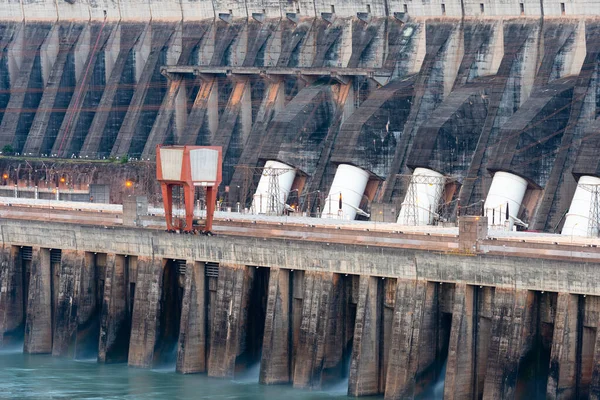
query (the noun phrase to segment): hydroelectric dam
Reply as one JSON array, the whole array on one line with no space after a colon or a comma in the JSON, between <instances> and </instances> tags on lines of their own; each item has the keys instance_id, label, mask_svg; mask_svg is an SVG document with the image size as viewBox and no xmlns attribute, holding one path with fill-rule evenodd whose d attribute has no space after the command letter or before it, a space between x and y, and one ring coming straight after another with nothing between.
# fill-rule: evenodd
<instances>
[{"instance_id":1,"label":"hydroelectric dam","mask_svg":"<svg viewBox=\"0 0 600 400\"><path fill-rule=\"evenodd\" d=\"M230 379L259 363L261 385L288 384L299 390L317 390L330 382L348 380L348 396L380 395L388 399L419 399L434 382L443 382L444 399L600 398L600 136L599 111L600 1L594 0L245 0L0 0L0 348L24 340L23 352L149 367L175 359L177 372ZM222 150L222 175L212 236L166 232L155 162L157 145L219 146ZM202 193L197 192L197 214L203 214Z\"/></svg>"}]
</instances>

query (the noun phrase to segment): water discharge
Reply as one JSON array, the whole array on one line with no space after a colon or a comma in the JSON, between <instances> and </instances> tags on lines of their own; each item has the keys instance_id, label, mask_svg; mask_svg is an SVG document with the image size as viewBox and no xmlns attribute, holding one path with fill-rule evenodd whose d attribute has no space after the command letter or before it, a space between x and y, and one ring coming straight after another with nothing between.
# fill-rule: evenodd
<instances>
[{"instance_id":1,"label":"water discharge","mask_svg":"<svg viewBox=\"0 0 600 400\"><path fill-rule=\"evenodd\" d=\"M324 391L311 392L293 389L290 385L266 386L258 384L258 364L251 367L233 381L210 378L203 374L185 375L170 373L173 369L169 364L153 370L130 368L125 364L103 365L86 359L75 361L43 355L30 355L22 354L22 347L0 351L0 398L43 399L153 399L244 399L248 400L269 399L304 400L331 399L346 399L347 382L340 381L340 386L331 387Z\"/></svg>"}]
</instances>

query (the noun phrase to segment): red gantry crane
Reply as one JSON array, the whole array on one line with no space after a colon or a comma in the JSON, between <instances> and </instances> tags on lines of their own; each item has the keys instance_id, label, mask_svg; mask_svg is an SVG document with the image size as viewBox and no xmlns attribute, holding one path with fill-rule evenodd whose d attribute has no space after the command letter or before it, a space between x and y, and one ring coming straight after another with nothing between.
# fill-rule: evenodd
<instances>
[{"instance_id":1,"label":"red gantry crane","mask_svg":"<svg viewBox=\"0 0 600 400\"><path fill-rule=\"evenodd\" d=\"M166 221L168 232L195 233L199 231L204 234L210 234L216 203L217 191L222 179L222 148L214 146L167 146L157 145L156 152L157 178L161 185ZM206 218L203 225L198 221L194 221L194 200L196 187L204 187L206 191ZM184 218L178 218L173 222L173 187L180 187L183 192L185 204L185 213Z\"/></svg>"}]
</instances>

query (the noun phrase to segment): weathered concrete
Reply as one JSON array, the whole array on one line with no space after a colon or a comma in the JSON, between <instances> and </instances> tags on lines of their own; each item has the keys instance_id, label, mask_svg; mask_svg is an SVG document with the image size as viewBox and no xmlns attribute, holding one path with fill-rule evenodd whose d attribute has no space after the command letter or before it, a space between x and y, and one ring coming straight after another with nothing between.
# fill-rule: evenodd
<instances>
[{"instance_id":1,"label":"weathered concrete","mask_svg":"<svg viewBox=\"0 0 600 400\"><path fill-rule=\"evenodd\" d=\"M46 248L34 248L31 269L31 274L29 284L25 329L24 350L25 353L36 354L51 353L53 337L52 326L53 307L52 306L52 280L50 256L50 250Z\"/></svg>"},{"instance_id":2,"label":"weathered concrete","mask_svg":"<svg viewBox=\"0 0 600 400\"><path fill-rule=\"evenodd\" d=\"M86 294L82 285L84 280L83 275L93 267L90 262L86 253L74 251L66 251L61 253L61 258L58 296L54 319L54 337L52 350L52 354L56 356L73 356L75 353L74 348L76 341L79 315L78 315L80 304Z\"/></svg>"},{"instance_id":3,"label":"weathered concrete","mask_svg":"<svg viewBox=\"0 0 600 400\"><path fill-rule=\"evenodd\" d=\"M162 282L164 263L163 259L150 259L138 257L137 263L136 288L131 323L131 333L129 343L128 365L132 366L146 368L151 368L153 364L155 347L157 346L160 305Z\"/></svg>"},{"instance_id":4,"label":"weathered concrete","mask_svg":"<svg viewBox=\"0 0 600 400\"><path fill-rule=\"evenodd\" d=\"M290 283L290 271L280 269L274 269L270 271L266 316L259 382L265 384L272 384L287 383L291 381L292 373L292 344L291 340L292 326L292 316L291 307L292 303Z\"/></svg>"},{"instance_id":5,"label":"weathered concrete","mask_svg":"<svg viewBox=\"0 0 600 400\"><path fill-rule=\"evenodd\" d=\"M25 319L24 307L25 301L24 296L23 263L20 253L20 249L15 246L5 246L0 251L0 347L2 346L6 336L22 334L22 331Z\"/></svg>"},{"instance_id":6,"label":"weathered concrete","mask_svg":"<svg viewBox=\"0 0 600 400\"><path fill-rule=\"evenodd\" d=\"M377 394L381 392L379 370L381 365L380 361L381 353L380 349L381 344L382 295L380 286L382 282L378 277L360 276L357 310L349 379L348 393L352 396L361 396Z\"/></svg>"},{"instance_id":7,"label":"weathered concrete","mask_svg":"<svg viewBox=\"0 0 600 400\"><path fill-rule=\"evenodd\" d=\"M532 324L532 318L534 303L534 293L522 290L518 291L496 287L494 295L493 315L492 319L491 340L489 345L483 399L514 398L516 393L517 377L520 362L531 343L531 337L536 328Z\"/></svg>"},{"instance_id":8,"label":"weathered concrete","mask_svg":"<svg viewBox=\"0 0 600 400\"><path fill-rule=\"evenodd\" d=\"M186 268L186 277L182 309L176 371L182 373L192 373L205 372L207 368L207 291L205 273L205 264L200 262L188 262Z\"/></svg>"},{"instance_id":9,"label":"weathered concrete","mask_svg":"<svg viewBox=\"0 0 600 400\"><path fill-rule=\"evenodd\" d=\"M333 274L314 272L305 272L303 285L304 291L302 303L302 314L294 365L293 382L294 387L299 388L317 389L321 387L325 353L326 341L331 332L327 331L328 325L331 295Z\"/></svg>"},{"instance_id":10,"label":"weathered concrete","mask_svg":"<svg viewBox=\"0 0 600 400\"><path fill-rule=\"evenodd\" d=\"M394 399L413 398L418 389L417 385L419 376L435 361L436 351L435 352L436 334L432 335L431 328L437 324L436 303L437 298L435 284L419 281L410 281L398 279L396 293L393 327L391 334L391 346L387 371L385 393L385 399Z\"/></svg>"},{"instance_id":11,"label":"weathered concrete","mask_svg":"<svg viewBox=\"0 0 600 400\"><path fill-rule=\"evenodd\" d=\"M546 398L551 399L567 399L574 398L577 392L577 384L580 359L577 355L578 349L577 343L578 339L578 303L580 300L579 296L566 293L559 293L557 301L550 361L550 368L547 385Z\"/></svg>"},{"instance_id":12,"label":"weathered concrete","mask_svg":"<svg viewBox=\"0 0 600 400\"><path fill-rule=\"evenodd\" d=\"M454 302L446 373L444 387L444 399L456 399L469 398L473 397L474 385L474 379L475 353L473 339L473 303L474 287L461 284L457 284L454 293Z\"/></svg>"},{"instance_id":13,"label":"weathered concrete","mask_svg":"<svg viewBox=\"0 0 600 400\"><path fill-rule=\"evenodd\" d=\"M98 348L98 361L106 363L115 362L122 362L127 360L127 356L131 327L130 312L128 298L129 267L127 258L122 255L108 254L106 264L106 272L104 284L104 292L101 319L99 345Z\"/></svg>"},{"instance_id":14,"label":"weathered concrete","mask_svg":"<svg viewBox=\"0 0 600 400\"><path fill-rule=\"evenodd\" d=\"M213 377L230 378L234 376L236 358L244 347L247 312L245 310L252 285L254 268L237 264L220 264L219 271L218 287L216 296L215 311L210 340L210 350L208 362L208 375Z\"/></svg>"}]
</instances>

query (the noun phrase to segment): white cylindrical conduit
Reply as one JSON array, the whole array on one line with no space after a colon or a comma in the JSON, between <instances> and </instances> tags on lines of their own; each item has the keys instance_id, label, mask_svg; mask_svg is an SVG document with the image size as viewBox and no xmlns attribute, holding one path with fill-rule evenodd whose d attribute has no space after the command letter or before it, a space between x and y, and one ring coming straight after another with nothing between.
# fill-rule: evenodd
<instances>
[{"instance_id":1,"label":"white cylindrical conduit","mask_svg":"<svg viewBox=\"0 0 600 400\"><path fill-rule=\"evenodd\" d=\"M484 204L484 212L487 217L489 226L505 226L506 218L506 209L508 204L508 229L512 230L516 218L519 212L527 187L527 181L516 175L498 170L494 175L491 186Z\"/></svg>"},{"instance_id":2,"label":"white cylindrical conduit","mask_svg":"<svg viewBox=\"0 0 600 400\"><path fill-rule=\"evenodd\" d=\"M286 164L276 161L268 160L265 165L255 193L253 197L253 201L252 208L256 214L263 214L272 213L278 215L282 214L290 191L295 178L295 172L294 168ZM270 195L269 188L275 183L278 187L278 191L277 195ZM273 181L276 178L277 182Z\"/></svg>"},{"instance_id":3,"label":"white cylindrical conduit","mask_svg":"<svg viewBox=\"0 0 600 400\"><path fill-rule=\"evenodd\" d=\"M354 220L358 210L369 179L369 174L365 171L357 167L346 164L340 164L337 169L332 185L323 207L321 218L338 218L350 220ZM339 208L339 203L340 193L342 197L342 207L340 212Z\"/></svg>"},{"instance_id":4,"label":"white cylindrical conduit","mask_svg":"<svg viewBox=\"0 0 600 400\"><path fill-rule=\"evenodd\" d=\"M562 235L575 236L597 236L598 232L590 232L591 217L590 212L592 208L592 204L596 189L600 183L600 178L589 176L581 176L578 182L578 185L575 192L561 232ZM597 228L592 229L597 230Z\"/></svg>"},{"instance_id":5,"label":"white cylindrical conduit","mask_svg":"<svg viewBox=\"0 0 600 400\"><path fill-rule=\"evenodd\" d=\"M443 192L444 176L438 172L425 168L415 168L407 193L403 202L401 208L397 221L398 224L407 225L429 225L433 224L441 198Z\"/></svg>"}]
</instances>

